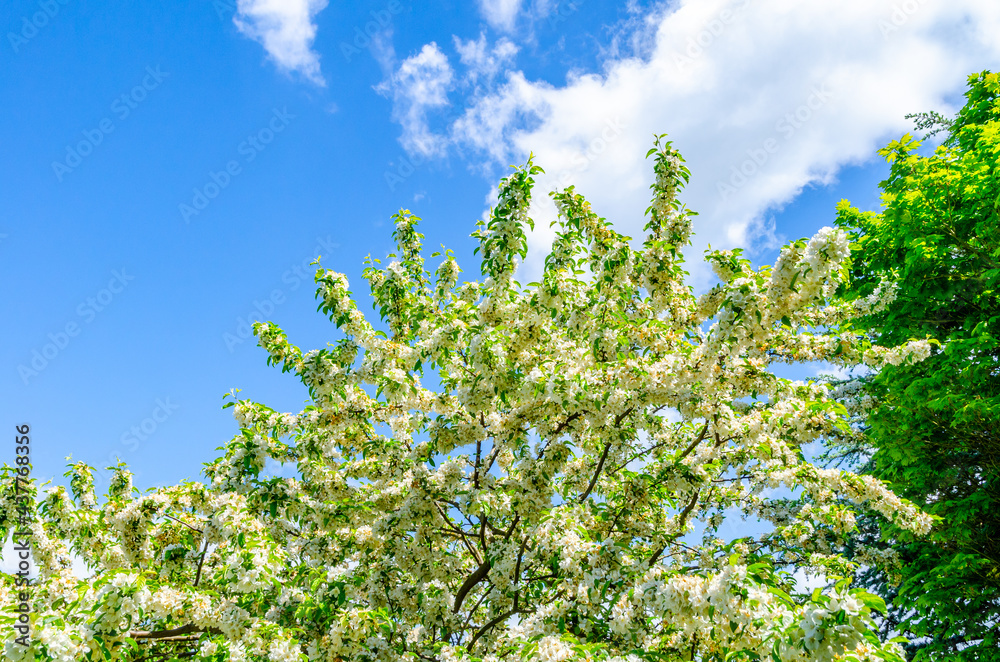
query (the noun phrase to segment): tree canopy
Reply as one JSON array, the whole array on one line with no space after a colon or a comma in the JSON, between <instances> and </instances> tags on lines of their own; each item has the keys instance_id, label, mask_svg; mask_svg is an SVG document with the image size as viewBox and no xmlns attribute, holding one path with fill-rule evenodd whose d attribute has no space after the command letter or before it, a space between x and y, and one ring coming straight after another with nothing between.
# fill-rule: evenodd
<instances>
[{"instance_id":1,"label":"tree canopy","mask_svg":"<svg viewBox=\"0 0 1000 662\"><path fill-rule=\"evenodd\" d=\"M916 152L921 142L908 135L880 150L891 166L889 177L882 183L884 211L865 214L842 202L837 223L853 234L852 288L847 298L863 297L891 282L897 294L882 311L853 321L850 326L890 345L913 338L935 338L941 349L915 365L889 366L866 379L865 436L859 454L863 468L941 519L929 538L921 539L889 526L882 551L865 576L865 584L888 599L891 611L884 628L909 634L916 659L1000 660L1000 425L1000 168L1000 76L986 72L971 76L965 104L954 120L924 116L921 127L947 131L947 139L927 157ZM868 549L879 536L877 529L863 526L859 542Z\"/></svg>"},{"instance_id":2,"label":"tree canopy","mask_svg":"<svg viewBox=\"0 0 1000 662\"><path fill-rule=\"evenodd\" d=\"M830 228L784 247L776 264L756 269L736 251L713 251L707 257L722 282L698 298L686 283L681 250L689 243L691 214L677 198L690 175L679 153L662 136L651 151L655 175L644 243L635 248L571 188L553 195L561 217L538 283L518 284L514 271L527 252L528 210L537 167L530 161L501 181L498 202L476 233L483 281L459 281L461 269L448 251L431 273L426 267L415 215L403 209L394 217L397 252L385 266L373 259L364 273L382 322L374 324L360 311L345 275L321 267L316 274L320 307L340 331L329 347L303 352L272 322L254 328L269 361L307 385L312 402L300 412L282 413L246 398L229 401L240 430L204 470L206 480L138 492L125 465L117 466L107 495L96 495L90 467L79 463L70 468L70 489L29 487L39 515L27 524L40 576L31 590L31 646L6 641L9 660L421 660L447 662L458 660L900 660L900 646L877 637L872 615L885 607L880 598L851 584L853 565L838 552L860 513L873 513L899 530L925 535L933 519L872 477L813 465L801 448L819 439L853 436L848 413L829 384L778 377L776 365L824 360L843 366L912 363L931 353L925 339L873 345L865 334L836 328L840 322L886 306L888 291L845 303L832 297L847 275L847 234ZM767 524L765 533L727 541L718 535L725 519L749 517ZM5 633L15 623L19 587L6 575L0 587ZM17 505L5 489L0 504L0 532L19 530ZM790 572L807 570L826 579L826 588L800 593ZM292 477L269 477L262 472L268 458L295 465ZM70 571L74 554L93 571L83 580Z\"/></svg>"}]
</instances>

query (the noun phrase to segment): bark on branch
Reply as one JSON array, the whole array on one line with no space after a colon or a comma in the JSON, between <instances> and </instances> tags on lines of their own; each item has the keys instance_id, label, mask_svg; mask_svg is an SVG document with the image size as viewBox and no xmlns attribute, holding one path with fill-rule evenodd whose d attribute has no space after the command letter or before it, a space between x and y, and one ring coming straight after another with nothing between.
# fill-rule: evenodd
<instances>
[{"instance_id":1,"label":"bark on branch","mask_svg":"<svg viewBox=\"0 0 1000 662\"><path fill-rule=\"evenodd\" d=\"M453 609L453 613L458 613L464 600L472 588L473 588L486 577L492 566L487 558L480 565L464 582L459 589L456 595Z\"/></svg>"},{"instance_id":2,"label":"bark on branch","mask_svg":"<svg viewBox=\"0 0 1000 662\"><path fill-rule=\"evenodd\" d=\"M694 495L690 501L679 515L679 525L682 529L689 515L696 505L700 495L700 489ZM668 544L672 543L681 534L679 533L668 539L667 543L665 544L654 553L647 562L647 567L651 568L665 550Z\"/></svg>"},{"instance_id":3,"label":"bark on branch","mask_svg":"<svg viewBox=\"0 0 1000 662\"><path fill-rule=\"evenodd\" d=\"M160 640L177 637L190 634L199 635L203 633L216 634L222 634L221 630L217 628L202 628L192 624L187 624L173 629L154 631L133 631L128 634L132 639L153 639Z\"/></svg>"},{"instance_id":4,"label":"bark on branch","mask_svg":"<svg viewBox=\"0 0 1000 662\"><path fill-rule=\"evenodd\" d=\"M584 492L580 495L579 500L582 504L587 499L594 488L601 473L611 447L611 442L607 442L604 449L595 472L589 484Z\"/></svg>"}]
</instances>

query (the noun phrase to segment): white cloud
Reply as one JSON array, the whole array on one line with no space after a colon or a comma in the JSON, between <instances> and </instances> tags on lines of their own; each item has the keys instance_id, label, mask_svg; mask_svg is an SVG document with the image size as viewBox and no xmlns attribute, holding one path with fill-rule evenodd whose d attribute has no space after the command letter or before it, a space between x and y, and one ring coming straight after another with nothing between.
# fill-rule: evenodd
<instances>
[{"instance_id":1,"label":"white cloud","mask_svg":"<svg viewBox=\"0 0 1000 662\"><path fill-rule=\"evenodd\" d=\"M451 142L447 129L437 132L432 129L430 120L433 115L441 126L445 126L464 112L464 107L454 108L448 96L457 87L468 92L467 101L490 91L494 88L493 82L498 73L511 63L519 48L511 41L501 37L491 48L483 34L476 40L463 41L454 36L454 45L465 71L460 77L456 77L447 57L434 42L425 45L421 51L398 64L391 40L391 33L375 41L373 52L387 77L374 89L393 101L392 117L402 126L401 144L411 153L426 156L442 156ZM437 117L445 108L451 116L450 120Z\"/></svg>"},{"instance_id":2,"label":"white cloud","mask_svg":"<svg viewBox=\"0 0 1000 662\"><path fill-rule=\"evenodd\" d=\"M453 71L446 56L441 52L435 42L424 46L419 53L404 60L396 71L375 89L393 100L393 119L403 126L402 145L410 152L425 155L440 155L447 147L447 138L430 130L428 119L428 110L449 106L448 93L452 87Z\"/></svg>"},{"instance_id":3,"label":"white cloud","mask_svg":"<svg viewBox=\"0 0 1000 662\"><path fill-rule=\"evenodd\" d=\"M964 89L966 74L993 66L1000 51L1000 4L990 0L954 0L944 3L921 0L696 0L683 0L654 14L654 24L629 24L616 43L644 43L640 57L614 55L599 74L571 75L563 86L554 86L512 71L489 91L470 93L464 114L441 139L478 150L497 167L524 160L530 151L548 174L536 178L536 227L526 268L537 271L551 235L546 222L556 213L543 194L554 184L573 184L623 233L640 238L652 179L650 164L641 159L655 134L667 132L686 158L694 176L682 199L695 211L696 247L689 253L691 270L704 284L709 276L696 259L707 242L719 247L767 243L767 214L794 198L807 184L832 181L841 167L869 159L886 140L913 128L905 113L927 110L955 111L945 102ZM488 49L463 42L461 59L475 62ZM832 208L828 217L816 220L817 227L833 220Z\"/></svg>"},{"instance_id":4,"label":"white cloud","mask_svg":"<svg viewBox=\"0 0 1000 662\"><path fill-rule=\"evenodd\" d=\"M582 8L587 0L478 0L480 13L488 25L497 31L510 35L521 43L532 44L536 43L536 29L538 22L547 21L550 28L555 28ZM631 0L619 9L630 15L636 9L634 0Z\"/></svg>"},{"instance_id":5,"label":"white cloud","mask_svg":"<svg viewBox=\"0 0 1000 662\"><path fill-rule=\"evenodd\" d=\"M513 29L518 14L521 8L522 0L479 0L480 12L489 24L496 29L509 32Z\"/></svg>"},{"instance_id":6,"label":"white cloud","mask_svg":"<svg viewBox=\"0 0 1000 662\"><path fill-rule=\"evenodd\" d=\"M455 36L454 41L461 63L467 67L466 79L470 84L475 84L482 80L490 83L503 68L511 63L519 50L515 44L506 38L499 39L494 45L492 49L488 45L485 34L481 33L477 40L462 41L459 37Z\"/></svg>"},{"instance_id":7,"label":"white cloud","mask_svg":"<svg viewBox=\"0 0 1000 662\"><path fill-rule=\"evenodd\" d=\"M326 85L320 70L319 56L312 48L317 28L312 19L327 5L327 0L238 0L234 23L243 34L261 43L280 68L286 71L300 73L313 82L321 86Z\"/></svg>"}]
</instances>

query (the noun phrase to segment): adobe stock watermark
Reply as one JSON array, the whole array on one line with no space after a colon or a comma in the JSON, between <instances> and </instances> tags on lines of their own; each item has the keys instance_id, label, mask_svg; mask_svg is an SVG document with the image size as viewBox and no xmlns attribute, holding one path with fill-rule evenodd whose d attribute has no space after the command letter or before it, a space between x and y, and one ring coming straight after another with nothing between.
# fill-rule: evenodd
<instances>
[{"instance_id":1,"label":"adobe stock watermark","mask_svg":"<svg viewBox=\"0 0 1000 662\"><path fill-rule=\"evenodd\" d=\"M83 139L75 143L66 146L66 156L60 161L52 161L52 167L58 181L62 182L65 176L75 170L104 140L110 134L115 130L116 126L111 117L105 117L99 121L95 128L82 130ZM140 82L127 92L120 95L110 104L110 111L121 121L126 120L139 105L147 98L148 94L157 88L170 73L160 71L160 64L154 68L147 66L143 77Z\"/></svg>"},{"instance_id":2,"label":"adobe stock watermark","mask_svg":"<svg viewBox=\"0 0 1000 662\"><path fill-rule=\"evenodd\" d=\"M395 192L396 188L410 177L422 166L427 163L429 156L418 152L410 155L402 154L395 160L396 164L394 171L384 170L384 178L390 191Z\"/></svg>"},{"instance_id":3,"label":"adobe stock watermark","mask_svg":"<svg viewBox=\"0 0 1000 662\"><path fill-rule=\"evenodd\" d=\"M39 10L28 16L22 16L20 30L17 32L9 31L6 36L15 54L19 53L21 47L25 45L31 40L57 16L60 10L60 6L66 6L70 0L40 0L37 4Z\"/></svg>"},{"instance_id":4,"label":"adobe stock watermark","mask_svg":"<svg viewBox=\"0 0 1000 662\"><path fill-rule=\"evenodd\" d=\"M282 287L273 289L268 296L253 301L253 310L244 316L237 317L234 329L223 333L222 339L231 354L237 347L253 336L252 324L257 321L263 321L274 312L275 308L286 302L287 292L294 292L304 283L313 283L316 269L311 266L317 255L328 255L340 247L328 236L324 238L317 238L317 243L310 256L292 265L281 274Z\"/></svg>"},{"instance_id":5,"label":"adobe stock watermark","mask_svg":"<svg viewBox=\"0 0 1000 662\"><path fill-rule=\"evenodd\" d=\"M747 158L737 165L731 166L728 181L717 181L717 191L723 201L747 184L782 146L787 143L798 130L812 119L815 113L833 97L825 82L818 87L814 86L804 102L778 120L775 126L775 134L784 137L780 139L774 135L766 139L758 146L746 150Z\"/></svg>"},{"instance_id":6,"label":"adobe stock watermark","mask_svg":"<svg viewBox=\"0 0 1000 662\"><path fill-rule=\"evenodd\" d=\"M286 106L280 110L275 108L265 126L249 136L237 146L236 150L243 160L231 159L218 171L208 171L208 181L200 187L194 188L190 203L179 203L178 208L182 219L187 225L193 216L198 216L225 189L231 184L232 180L243 172L243 166L254 161L280 133L284 131L295 116L289 113Z\"/></svg>"},{"instance_id":7,"label":"adobe stock watermark","mask_svg":"<svg viewBox=\"0 0 1000 662\"><path fill-rule=\"evenodd\" d=\"M554 9L548 16L548 20L550 27L554 28L565 22L572 16L578 12L581 6L585 5L585 0L575 0L570 2L559 2Z\"/></svg>"},{"instance_id":8,"label":"adobe stock watermark","mask_svg":"<svg viewBox=\"0 0 1000 662\"><path fill-rule=\"evenodd\" d=\"M878 26L884 40L888 40L891 34L897 31L908 22L913 15L917 13L926 0L906 0L900 3L893 4L891 13L888 20L882 19L878 20Z\"/></svg>"},{"instance_id":9,"label":"adobe stock watermark","mask_svg":"<svg viewBox=\"0 0 1000 662\"><path fill-rule=\"evenodd\" d=\"M70 345L73 339L81 333L84 326L93 322L97 315L111 305L118 295L125 291L129 284L135 277L122 269L112 271L112 277L105 288L100 289L94 296L88 297L76 307L75 311L81 322L75 320L67 322L61 329L47 335L48 341L39 348L32 348L31 357L27 364L19 364L17 369L24 385L28 385L30 379L37 377Z\"/></svg>"},{"instance_id":10,"label":"adobe stock watermark","mask_svg":"<svg viewBox=\"0 0 1000 662\"><path fill-rule=\"evenodd\" d=\"M389 169L384 170L383 175L390 192L395 192L396 188L407 180L423 166L438 155L437 153L411 152L405 148L398 157L388 163ZM465 113L464 107L460 107L456 104L449 104L434 116L435 124L448 127L447 131L451 130L455 123L464 117ZM443 134L447 141L447 134Z\"/></svg>"},{"instance_id":11,"label":"adobe stock watermark","mask_svg":"<svg viewBox=\"0 0 1000 662\"><path fill-rule=\"evenodd\" d=\"M155 398L153 407L148 415L121 433L119 440L121 448L131 453L137 451L141 444L149 440L172 415L180 408L170 397ZM110 474L106 472L106 467L115 465L120 461L122 452L113 450L108 453L103 462L95 463L95 479L99 478L103 481L110 481Z\"/></svg>"},{"instance_id":12,"label":"adobe stock watermark","mask_svg":"<svg viewBox=\"0 0 1000 662\"><path fill-rule=\"evenodd\" d=\"M678 71L683 71L685 67L691 65L707 51L726 30L728 26L737 21L741 14L753 0L739 0L730 7L725 7L714 17L705 23L698 33L688 38L683 53L675 51L673 55L673 60Z\"/></svg>"},{"instance_id":13,"label":"adobe stock watermark","mask_svg":"<svg viewBox=\"0 0 1000 662\"><path fill-rule=\"evenodd\" d=\"M370 11L373 20L367 21L363 26L355 26L353 40L350 42L340 41L339 49L347 62L351 62L352 58L371 46L377 34L382 30L389 26L394 16L400 14L403 10L403 6L400 0L390 0L383 9Z\"/></svg>"},{"instance_id":14,"label":"adobe stock watermark","mask_svg":"<svg viewBox=\"0 0 1000 662\"><path fill-rule=\"evenodd\" d=\"M15 632L21 636L14 638L15 643L28 648L32 625L32 594L34 587L32 583L32 570L37 576L37 568L33 558L33 539L32 524L36 521L35 502L30 490L32 464L31 459L32 449L30 424L15 425L14 446L14 476L13 505L7 521L18 524L10 534L14 553L7 559L8 563L16 563L16 568L11 568L11 572L17 576L14 585L18 590L10 592L10 598L17 597L16 618L12 626Z\"/></svg>"},{"instance_id":15,"label":"adobe stock watermark","mask_svg":"<svg viewBox=\"0 0 1000 662\"><path fill-rule=\"evenodd\" d=\"M212 0L212 5L218 16L219 20L225 21L231 19L236 12L237 8L235 0Z\"/></svg>"},{"instance_id":16,"label":"adobe stock watermark","mask_svg":"<svg viewBox=\"0 0 1000 662\"><path fill-rule=\"evenodd\" d=\"M586 171L594 161L598 159L607 149L609 145L617 141L622 134L627 125L623 123L619 116L612 119L607 119L600 135L591 140L587 145L585 150L573 157L572 162L573 167L561 170L556 176L556 180L550 190L554 191L566 188L569 184L574 173L581 173Z\"/></svg>"}]
</instances>

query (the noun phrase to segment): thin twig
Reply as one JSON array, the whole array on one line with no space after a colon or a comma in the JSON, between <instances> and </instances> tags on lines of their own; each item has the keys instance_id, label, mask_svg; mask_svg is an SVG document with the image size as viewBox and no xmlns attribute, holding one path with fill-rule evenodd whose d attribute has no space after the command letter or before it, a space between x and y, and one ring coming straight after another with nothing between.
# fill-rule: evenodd
<instances>
[{"instance_id":1,"label":"thin twig","mask_svg":"<svg viewBox=\"0 0 1000 662\"><path fill-rule=\"evenodd\" d=\"M202 571L204 561L207 555L208 547L208 541L207 536L204 541L204 547L199 559L196 575L193 586L197 587L199 583Z\"/></svg>"},{"instance_id":2,"label":"thin twig","mask_svg":"<svg viewBox=\"0 0 1000 662\"><path fill-rule=\"evenodd\" d=\"M165 517L181 524L192 530L202 534L204 533L204 531L184 522L183 521L168 514L164 513L164 517Z\"/></svg>"}]
</instances>

